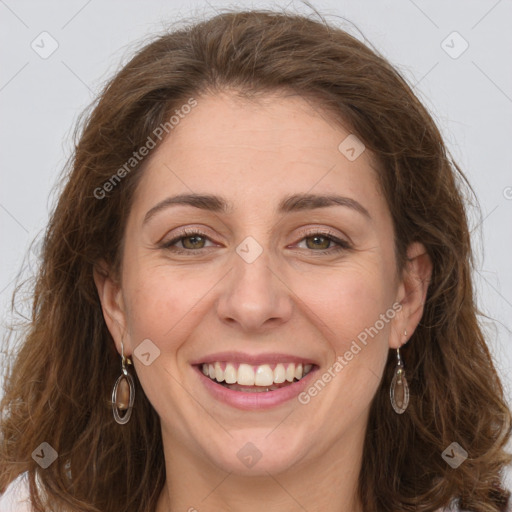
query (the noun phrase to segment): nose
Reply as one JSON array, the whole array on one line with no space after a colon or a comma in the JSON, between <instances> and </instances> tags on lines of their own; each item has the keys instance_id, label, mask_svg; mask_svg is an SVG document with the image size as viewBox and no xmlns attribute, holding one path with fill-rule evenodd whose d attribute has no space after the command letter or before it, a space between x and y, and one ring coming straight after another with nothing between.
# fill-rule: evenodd
<instances>
[{"instance_id":1,"label":"nose","mask_svg":"<svg viewBox=\"0 0 512 512\"><path fill-rule=\"evenodd\" d=\"M236 326L244 332L262 332L276 327L288 321L291 317L293 306L292 293L286 283L286 277L279 271L276 262L271 261L269 251L265 249L254 261L248 262L236 252L233 256L233 267L226 277L217 305L217 313L222 322L228 324L232 327Z\"/></svg>"}]
</instances>

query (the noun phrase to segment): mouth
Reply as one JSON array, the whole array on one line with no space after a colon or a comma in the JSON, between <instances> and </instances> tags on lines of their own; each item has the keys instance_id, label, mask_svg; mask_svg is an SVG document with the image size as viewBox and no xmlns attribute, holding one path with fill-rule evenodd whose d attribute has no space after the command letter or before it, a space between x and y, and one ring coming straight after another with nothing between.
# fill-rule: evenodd
<instances>
[{"instance_id":1,"label":"mouth","mask_svg":"<svg viewBox=\"0 0 512 512\"><path fill-rule=\"evenodd\" d=\"M201 385L205 387L210 397L229 406L244 410L259 410L274 407L296 398L314 379L319 367L314 361L302 359L297 357L277 354L263 356L252 356L245 354L225 353L211 356L205 360L191 363L197 374Z\"/></svg>"}]
</instances>

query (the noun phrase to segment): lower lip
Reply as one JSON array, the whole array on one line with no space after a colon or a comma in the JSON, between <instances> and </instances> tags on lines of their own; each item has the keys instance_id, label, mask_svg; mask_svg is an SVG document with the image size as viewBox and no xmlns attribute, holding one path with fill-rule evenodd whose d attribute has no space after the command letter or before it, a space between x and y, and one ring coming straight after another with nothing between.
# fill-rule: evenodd
<instances>
[{"instance_id":1,"label":"lower lip","mask_svg":"<svg viewBox=\"0 0 512 512\"><path fill-rule=\"evenodd\" d=\"M255 392L251 393L231 390L215 382L211 379L203 374L200 365L194 367L199 375L201 381L212 396L216 399L238 409L247 410L255 410L268 409L277 406L297 397L304 389L308 387L311 380L313 379L318 367L313 368L307 375L300 380L282 388L276 390L265 392Z\"/></svg>"}]
</instances>

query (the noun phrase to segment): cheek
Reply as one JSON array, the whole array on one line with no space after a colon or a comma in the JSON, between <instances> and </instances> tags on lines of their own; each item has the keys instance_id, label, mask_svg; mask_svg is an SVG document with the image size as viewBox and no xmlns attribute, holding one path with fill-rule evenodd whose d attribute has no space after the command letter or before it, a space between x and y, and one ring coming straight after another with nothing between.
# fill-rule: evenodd
<instances>
[{"instance_id":1,"label":"cheek","mask_svg":"<svg viewBox=\"0 0 512 512\"><path fill-rule=\"evenodd\" d=\"M316 325L320 327L322 336L326 339L331 348L328 365L331 375L336 383L331 389L339 389L336 402L351 402L356 395L361 401L360 405L367 404L371 399L379 383L387 357L389 334L396 312L393 308L394 294L392 275L378 265L365 264L347 265L347 266L321 279L317 278L306 287L302 288L301 295L308 298L308 305L318 318Z\"/></svg>"},{"instance_id":2,"label":"cheek","mask_svg":"<svg viewBox=\"0 0 512 512\"><path fill-rule=\"evenodd\" d=\"M179 339L184 327L194 315L194 308L204 299L205 295L214 282L211 275L206 276L199 273L181 272L177 269L172 269L167 265L150 266L141 265L137 268L128 269L125 287L126 318L130 337L135 345L142 339L150 337L158 345L171 342Z\"/></svg>"},{"instance_id":3,"label":"cheek","mask_svg":"<svg viewBox=\"0 0 512 512\"><path fill-rule=\"evenodd\" d=\"M211 276L184 277L164 266L141 266L128 276L125 283L127 336L130 342L136 371L144 392L155 409L160 414L165 413L170 403L182 405L175 407L175 422L179 416L184 421L184 411L188 408L183 405L186 400L181 383L183 379L183 368L177 363L180 350L199 321L197 316L206 292L214 283L210 283ZM139 354L150 352L150 360L148 365Z\"/></svg>"},{"instance_id":4,"label":"cheek","mask_svg":"<svg viewBox=\"0 0 512 512\"><path fill-rule=\"evenodd\" d=\"M323 323L329 339L332 339L343 348L349 338L353 338L366 328L373 326L379 318L381 314L385 314L392 306L394 295L393 281L388 277L389 272L377 265L362 262L355 264L348 264L343 267L322 275L316 274L312 279L302 280L301 286L297 293L318 316L319 324ZM379 323L379 330L385 330Z\"/></svg>"}]
</instances>

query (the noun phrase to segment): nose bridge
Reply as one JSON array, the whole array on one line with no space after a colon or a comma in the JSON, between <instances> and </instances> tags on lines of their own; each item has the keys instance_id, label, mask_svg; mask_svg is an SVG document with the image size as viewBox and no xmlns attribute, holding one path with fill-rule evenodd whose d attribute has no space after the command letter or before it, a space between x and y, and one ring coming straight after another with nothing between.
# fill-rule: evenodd
<instances>
[{"instance_id":1,"label":"nose bridge","mask_svg":"<svg viewBox=\"0 0 512 512\"><path fill-rule=\"evenodd\" d=\"M233 257L234 273L233 284L246 295L250 296L256 294L263 293L270 297L276 295L270 293L272 286L271 256L271 252L267 244L264 248L252 237L248 237L236 247L236 256Z\"/></svg>"},{"instance_id":2,"label":"nose bridge","mask_svg":"<svg viewBox=\"0 0 512 512\"><path fill-rule=\"evenodd\" d=\"M291 313L291 303L285 287L275 274L276 263L272 257L272 253L267 242L260 243L254 236L248 236L236 246L232 259L232 270L229 274L228 280L218 304L218 314L223 321L236 322L245 330L258 329L272 319L274 323L285 321Z\"/></svg>"}]
</instances>

